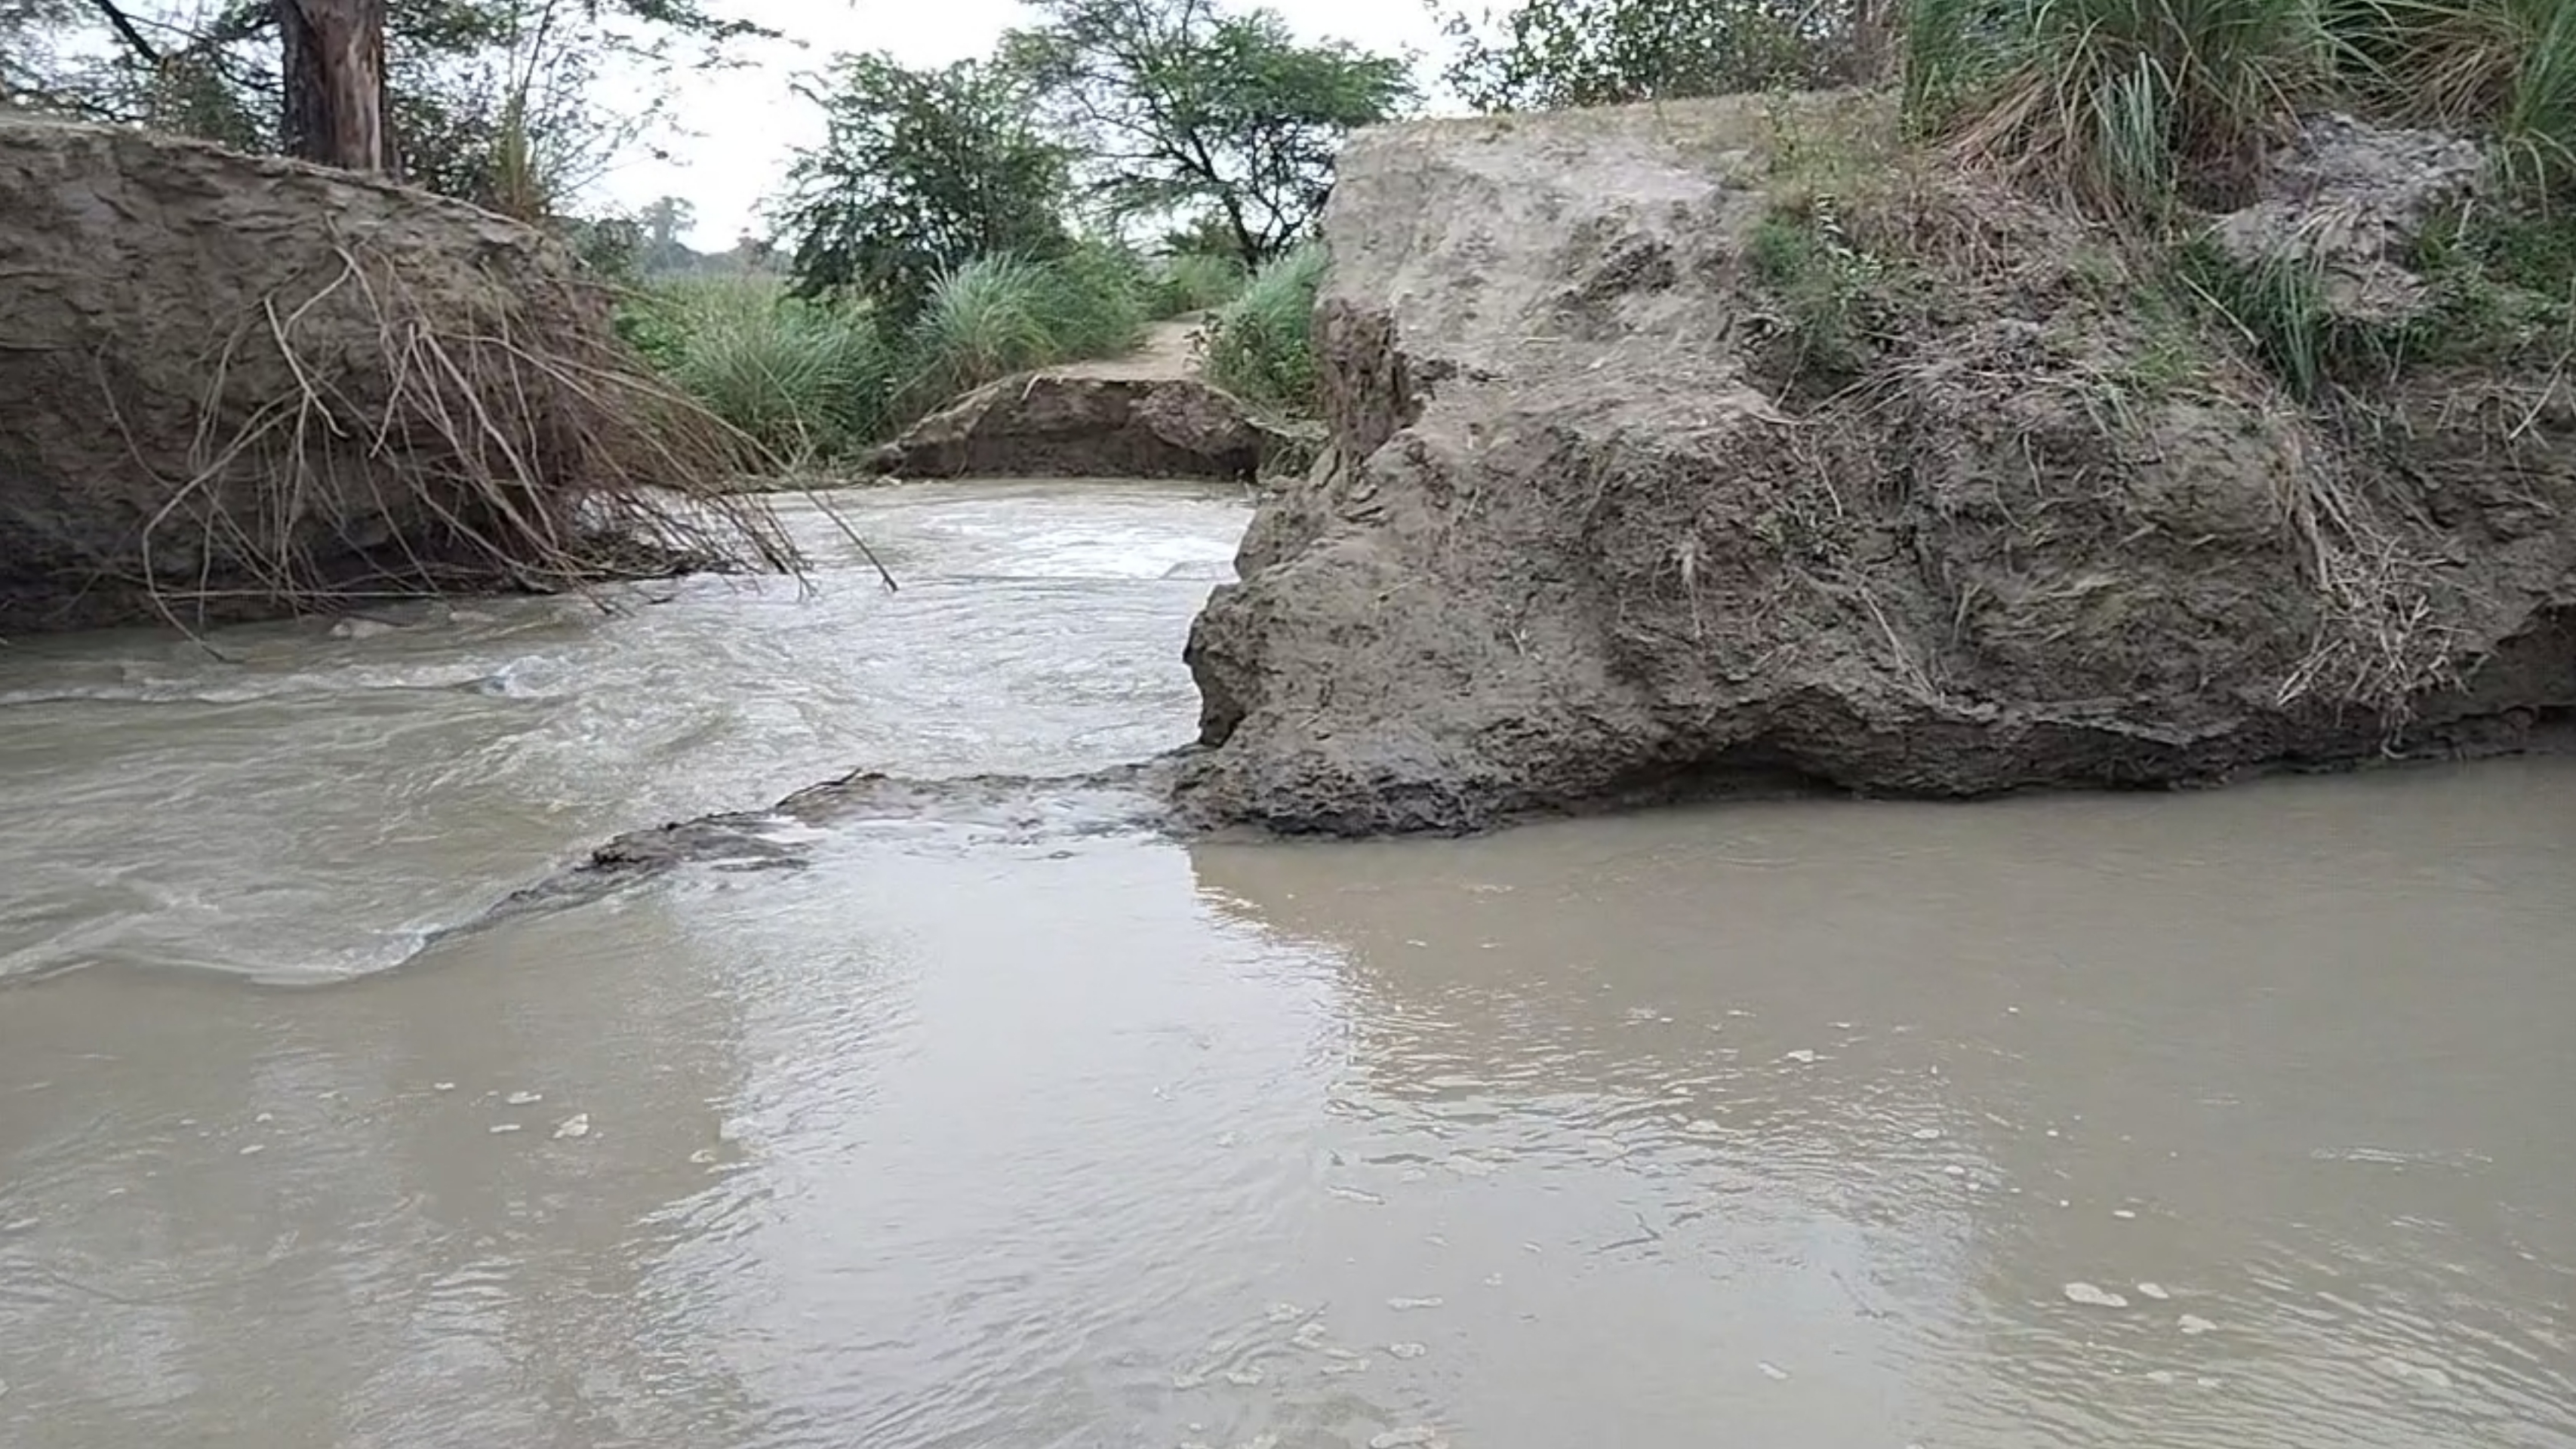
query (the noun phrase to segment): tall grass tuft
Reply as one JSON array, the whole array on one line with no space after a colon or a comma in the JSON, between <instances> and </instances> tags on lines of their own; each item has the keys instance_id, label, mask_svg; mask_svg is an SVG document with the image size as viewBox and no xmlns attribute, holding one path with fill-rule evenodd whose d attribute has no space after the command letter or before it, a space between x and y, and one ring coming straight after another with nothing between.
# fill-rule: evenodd
<instances>
[{"instance_id":1,"label":"tall grass tuft","mask_svg":"<svg viewBox=\"0 0 2576 1449\"><path fill-rule=\"evenodd\" d=\"M2305 105L2332 93L2346 50L2316 0L1917 0L1907 31L1906 97L1909 113L1927 128L1952 140L1963 155L2072 197L2102 214L2135 216L2161 211L2188 185L2222 198L2241 193L2255 173L2266 143L2283 132Z\"/></svg>"},{"instance_id":2,"label":"tall grass tuft","mask_svg":"<svg viewBox=\"0 0 2576 1449\"><path fill-rule=\"evenodd\" d=\"M1042 264L1037 303L1057 360L1113 356L1133 349L1141 341L1150 310L1151 281L1142 258L1123 246L1087 240L1067 254Z\"/></svg>"},{"instance_id":3,"label":"tall grass tuft","mask_svg":"<svg viewBox=\"0 0 2576 1449\"><path fill-rule=\"evenodd\" d=\"M2416 123L2493 135L2500 171L2517 190L2540 195L2576 180L2576 7L2565 0L2335 0L2331 21L2356 58L2354 89L2378 111Z\"/></svg>"},{"instance_id":4,"label":"tall grass tuft","mask_svg":"<svg viewBox=\"0 0 2576 1449\"><path fill-rule=\"evenodd\" d=\"M620 318L620 330L671 382L784 462L827 458L865 444L880 434L886 421L891 370L888 350L864 307L794 299L770 278L727 278L666 285L630 303Z\"/></svg>"},{"instance_id":5,"label":"tall grass tuft","mask_svg":"<svg viewBox=\"0 0 2576 1449\"><path fill-rule=\"evenodd\" d=\"M1016 371L1040 366L1055 360L1054 341L1046 323L1040 294L1048 284L1039 264L1006 256L981 258L940 276L907 338L906 393L935 402Z\"/></svg>"},{"instance_id":6,"label":"tall grass tuft","mask_svg":"<svg viewBox=\"0 0 2576 1449\"><path fill-rule=\"evenodd\" d=\"M1066 256L1041 262L1005 257L980 258L941 277L907 337L904 394L910 407L927 408L1013 373L1080 359L1114 356L1132 349L1141 340L1148 310L1143 270L1118 248L1087 244Z\"/></svg>"},{"instance_id":7,"label":"tall grass tuft","mask_svg":"<svg viewBox=\"0 0 2576 1449\"><path fill-rule=\"evenodd\" d=\"M1314 410L1317 378L1311 331L1316 298L1330 261L1322 245L1309 244L1278 258L1256 272L1239 295L1215 314L1206 331L1204 369L1210 382L1248 400L1303 413Z\"/></svg>"},{"instance_id":8,"label":"tall grass tuft","mask_svg":"<svg viewBox=\"0 0 2576 1449\"><path fill-rule=\"evenodd\" d=\"M1250 278L1238 258L1208 253L1178 253L1163 259L1155 280L1157 313L1167 317L1222 307L1242 294Z\"/></svg>"}]
</instances>

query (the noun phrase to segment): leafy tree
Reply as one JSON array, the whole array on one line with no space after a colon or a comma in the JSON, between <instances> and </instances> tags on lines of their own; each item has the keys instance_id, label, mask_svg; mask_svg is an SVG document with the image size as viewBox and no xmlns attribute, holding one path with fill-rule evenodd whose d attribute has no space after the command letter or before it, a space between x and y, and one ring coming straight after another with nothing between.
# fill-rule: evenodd
<instances>
[{"instance_id":1,"label":"leafy tree","mask_svg":"<svg viewBox=\"0 0 2576 1449\"><path fill-rule=\"evenodd\" d=\"M696 221L696 210L693 204L684 198L665 196L656 199L640 210L635 219L643 228L648 245L666 250L679 242L680 234L693 228Z\"/></svg>"},{"instance_id":2,"label":"leafy tree","mask_svg":"<svg viewBox=\"0 0 2576 1449\"><path fill-rule=\"evenodd\" d=\"M1433 4L1454 47L1441 77L1468 105L1486 112L1540 110L1784 88L1816 88L1872 78L1885 63L1894 0L1521 0L1499 16L1489 9L1472 21L1462 12L1442 10Z\"/></svg>"},{"instance_id":3,"label":"leafy tree","mask_svg":"<svg viewBox=\"0 0 2576 1449\"><path fill-rule=\"evenodd\" d=\"M413 183L533 218L603 171L608 159L663 119L661 93L615 107L599 103L597 81L612 63L666 76L681 63L720 63L729 42L769 32L714 12L706 0L384 0L385 131L395 169ZM0 0L0 95L18 104L197 135L252 151L287 149L291 140L285 64L289 45L278 19L297 0Z\"/></svg>"},{"instance_id":4,"label":"leafy tree","mask_svg":"<svg viewBox=\"0 0 2576 1449\"><path fill-rule=\"evenodd\" d=\"M1086 196L1114 219L1207 219L1221 226L1234 253L1249 267L1283 253L1308 235L1329 191L1332 159L1350 131L1399 114L1416 98L1406 58L1368 54L1341 42L1301 45L1272 10L1223 15L1212 0L1034 0L1044 23L1005 38L1004 57L1036 84L1049 119L1083 148L1080 175Z\"/></svg>"},{"instance_id":5,"label":"leafy tree","mask_svg":"<svg viewBox=\"0 0 2576 1449\"><path fill-rule=\"evenodd\" d=\"M696 255L681 239L681 235L695 226L697 208L683 197L663 196L644 206L632 219L637 231L637 266L649 274L685 269L696 261Z\"/></svg>"},{"instance_id":6,"label":"leafy tree","mask_svg":"<svg viewBox=\"0 0 2576 1449\"><path fill-rule=\"evenodd\" d=\"M1008 69L971 61L929 70L907 68L887 55L841 57L823 89L806 91L827 113L826 139L794 160L776 222L793 249L792 276L804 296L855 288L871 295L890 328L904 327L918 314L939 277L978 258L1011 255L1040 260L1066 250L1067 154L1035 130L1025 80Z\"/></svg>"}]
</instances>

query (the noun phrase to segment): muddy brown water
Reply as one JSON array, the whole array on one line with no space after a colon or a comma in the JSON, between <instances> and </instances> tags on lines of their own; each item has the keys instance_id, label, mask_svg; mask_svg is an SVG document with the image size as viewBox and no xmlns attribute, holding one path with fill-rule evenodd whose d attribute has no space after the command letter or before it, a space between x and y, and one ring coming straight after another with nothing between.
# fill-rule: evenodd
<instances>
[{"instance_id":1,"label":"muddy brown water","mask_svg":"<svg viewBox=\"0 0 2576 1449\"><path fill-rule=\"evenodd\" d=\"M2576 1445L2576 763L2538 760L2271 783L2203 795L2041 798L1962 807L1798 803L1534 826L1474 841L1276 847L1085 835L1079 799L1004 829L925 818L836 832L794 873L687 870L613 899L420 942L616 829L769 798L857 762L908 773L1086 770L1171 744L1193 717L1176 646L1244 520L1240 498L1172 487L1046 484L881 492L855 507L907 587L888 597L837 556L810 599L698 583L610 618L563 601L408 613L345 638L318 624L222 634L227 663L150 636L49 642L0 655L0 1140L0 1443L15 1449L354 1446L1500 1446L2390 1446Z\"/></svg>"}]
</instances>

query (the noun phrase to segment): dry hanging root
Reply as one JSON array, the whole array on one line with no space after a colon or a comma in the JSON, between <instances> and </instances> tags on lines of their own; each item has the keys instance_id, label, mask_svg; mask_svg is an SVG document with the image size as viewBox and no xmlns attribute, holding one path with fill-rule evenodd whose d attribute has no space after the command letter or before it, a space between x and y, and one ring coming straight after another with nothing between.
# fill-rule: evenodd
<instances>
[{"instance_id":1,"label":"dry hanging root","mask_svg":"<svg viewBox=\"0 0 2576 1449\"><path fill-rule=\"evenodd\" d=\"M2305 457L2284 497L2285 524L2298 541L2319 597L2319 627L2310 648L2281 680L2274 703L2283 708L2308 698L2372 710L2392 729L2407 722L2416 699L2429 690L2457 682L2456 629L2444 623L2435 599L2436 561L2411 554L2352 478L2324 458Z\"/></svg>"},{"instance_id":2,"label":"dry hanging root","mask_svg":"<svg viewBox=\"0 0 2576 1449\"><path fill-rule=\"evenodd\" d=\"M796 571L798 554L762 498L728 487L754 457L747 438L656 379L618 343L597 302L580 282L527 267L507 282L464 264L429 275L344 241L331 250L337 268L266 296L209 361L190 467L143 529L144 586L167 619L231 602L292 611L345 607L362 599L473 589L578 590L605 579L688 567ZM244 377L284 381L244 407Z\"/></svg>"}]
</instances>

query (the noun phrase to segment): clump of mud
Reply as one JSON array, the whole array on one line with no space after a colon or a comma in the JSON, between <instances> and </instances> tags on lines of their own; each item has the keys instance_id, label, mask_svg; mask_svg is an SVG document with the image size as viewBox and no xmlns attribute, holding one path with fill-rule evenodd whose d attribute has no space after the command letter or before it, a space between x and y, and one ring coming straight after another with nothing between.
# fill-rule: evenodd
<instances>
[{"instance_id":1,"label":"clump of mud","mask_svg":"<svg viewBox=\"0 0 2576 1449\"><path fill-rule=\"evenodd\" d=\"M1335 264L1316 319L1330 439L1315 470L1266 504L1187 647L1203 695L1202 744L1178 785L1186 819L1341 833L1471 828L1524 811L1798 784L1905 795L1962 796L2036 785L2153 785L2409 752L2507 750L2576 695L2576 400L2540 372L2420 375L2368 399L2367 426L2303 403L2189 321L2158 310L2119 249L2074 220L1872 142L1888 130L1867 97L1785 104L1737 100L1399 126L1363 135L1343 156L1325 228Z\"/></svg>"}]
</instances>

